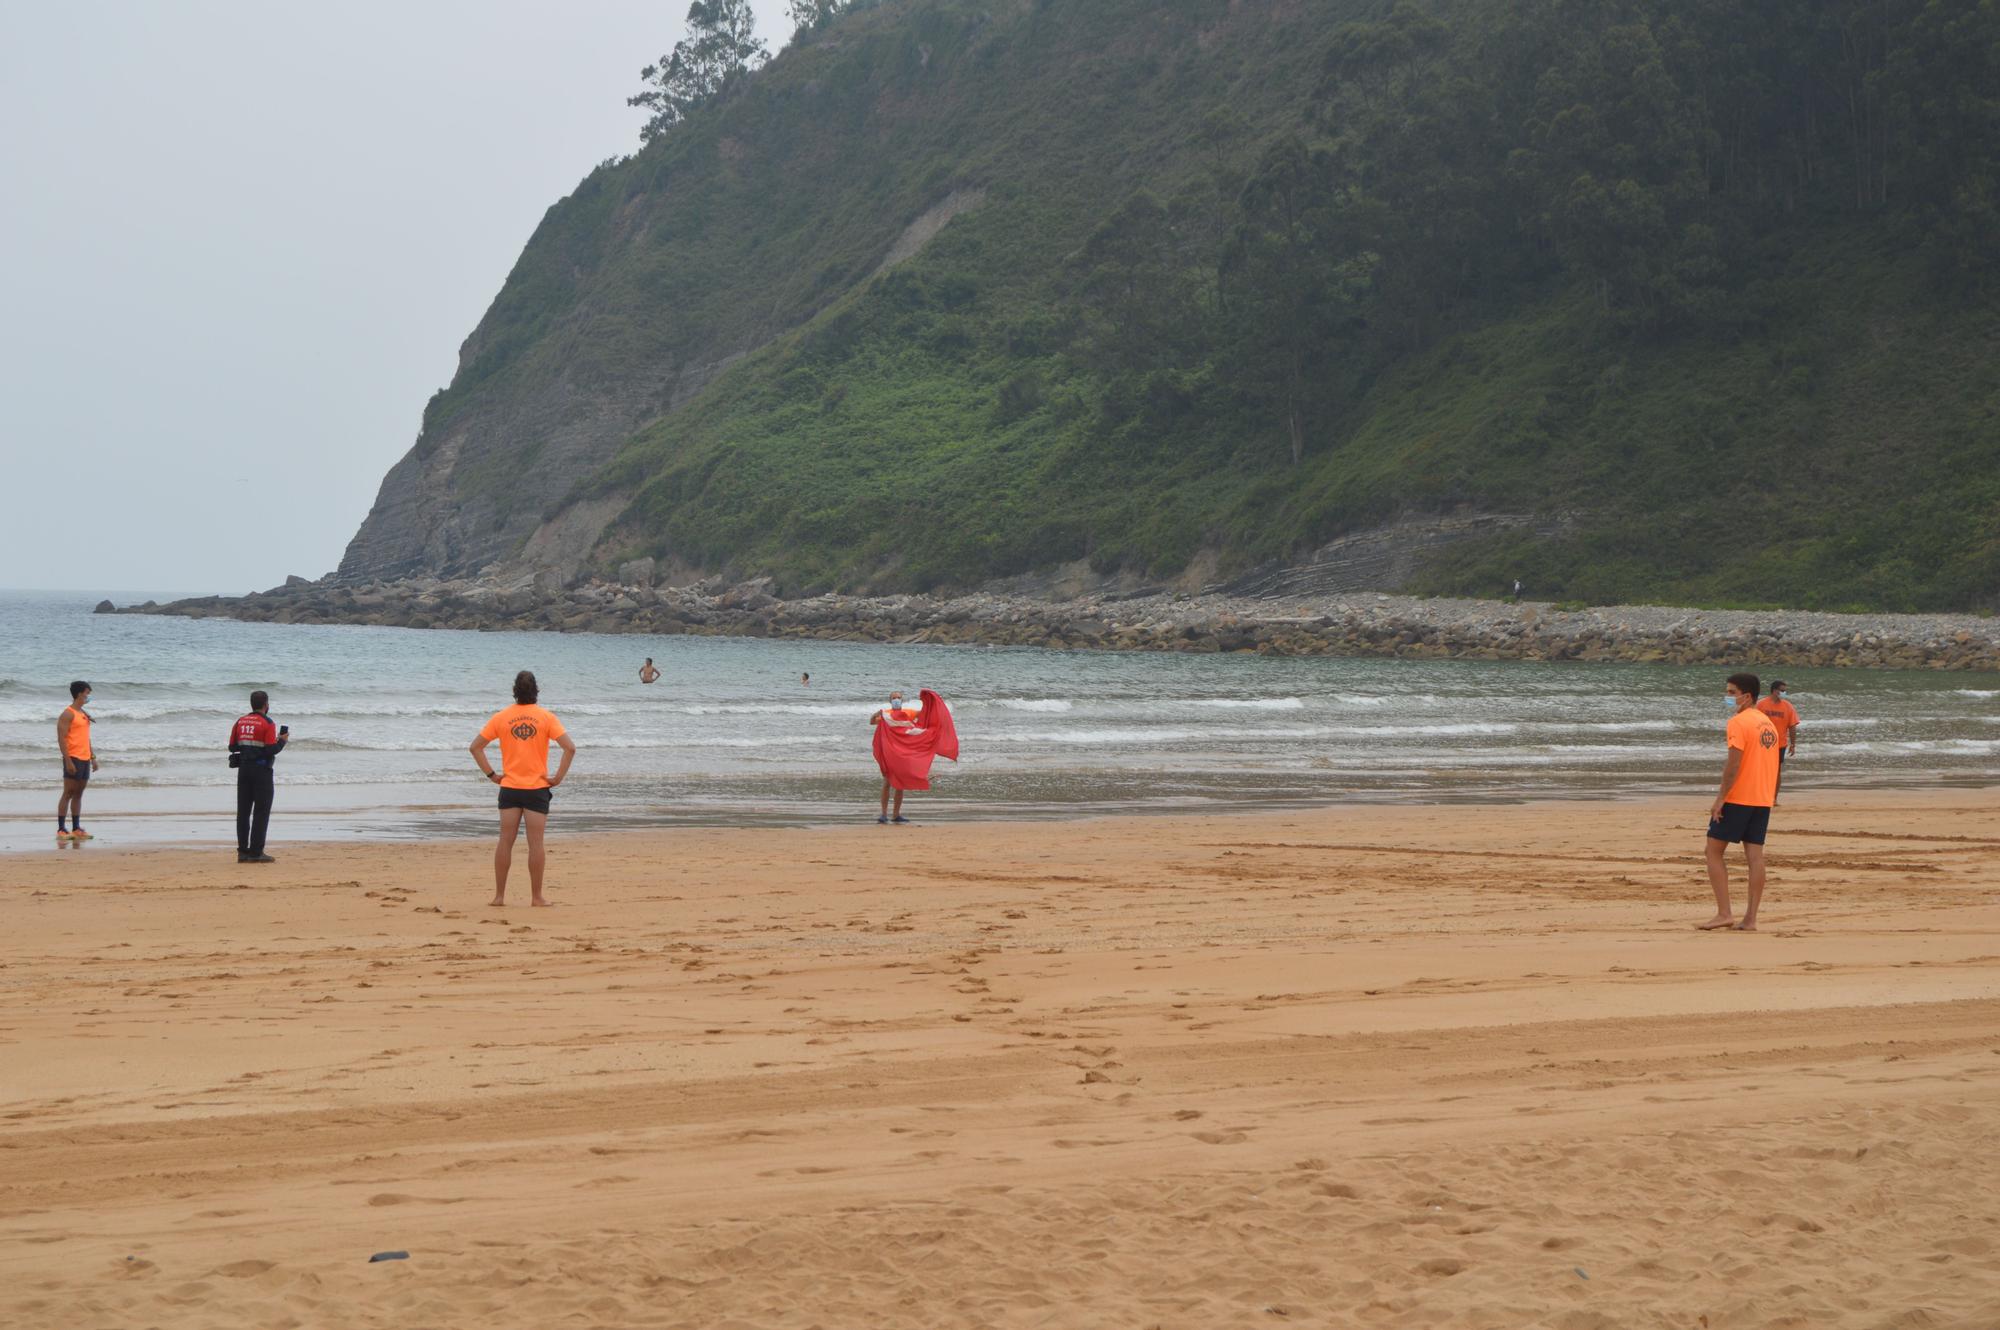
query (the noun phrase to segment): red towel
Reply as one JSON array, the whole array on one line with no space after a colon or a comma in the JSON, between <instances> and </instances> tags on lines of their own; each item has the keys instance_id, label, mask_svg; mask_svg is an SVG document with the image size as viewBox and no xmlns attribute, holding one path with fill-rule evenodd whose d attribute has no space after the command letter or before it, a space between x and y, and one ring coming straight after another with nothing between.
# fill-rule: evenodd
<instances>
[{"instance_id":1,"label":"red towel","mask_svg":"<svg viewBox=\"0 0 2000 1330\"><path fill-rule=\"evenodd\" d=\"M884 777L894 789L926 791L930 788L929 774L934 757L941 756L956 762L959 754L959 743L952 717L941 696L927 688L920 693L921 711L913 718L917 724L901 728L884 722L876 724L872 750Z\"/></svg>"}]
</instances>

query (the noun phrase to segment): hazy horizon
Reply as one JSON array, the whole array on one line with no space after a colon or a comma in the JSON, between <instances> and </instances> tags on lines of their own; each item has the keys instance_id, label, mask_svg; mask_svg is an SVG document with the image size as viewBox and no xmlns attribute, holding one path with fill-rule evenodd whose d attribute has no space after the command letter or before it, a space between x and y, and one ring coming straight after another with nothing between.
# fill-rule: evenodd
<instances>
[{"instance_id":1,"label":"hazy horizon","mask_svg":"<svg viewBox=\"0 0 2000 1330\"><path fill-rule=\"evenodd\" d=\"M0 142L0 163L17 196L0 215L0 240L17 259L0 278L0 452L13 485L38 499L0 529L0 587L61 592L171 584L193 594L238 593L330 571L373 502L383 474L414 442L424 402L451 379L459 346L489 305L542 214L605 158L636 150L643 113L625 105L644 67L682 36L686 3L604 0L575 12L514 0L286 11L216 0L160 8L103 4L34 7L0 2L0 111L13 129ZM782 0L755 0L765 40L775 49L789 35Z\"/></svg>"}]
</instances>

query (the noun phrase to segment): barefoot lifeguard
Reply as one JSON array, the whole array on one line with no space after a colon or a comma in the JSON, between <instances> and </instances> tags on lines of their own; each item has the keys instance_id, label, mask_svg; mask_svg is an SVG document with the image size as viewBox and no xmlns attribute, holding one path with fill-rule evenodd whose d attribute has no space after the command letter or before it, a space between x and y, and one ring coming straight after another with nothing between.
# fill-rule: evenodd
<instances>
[{"instance_id":1,"label":"barefoot lifeguard","mask_svg":"<svg viewBox=\"0 0 2000 1330\"><path fill-rule=\"evenodd\" d=\"M1765 884L1764 846L1778 782L1780 737L1770 717L1756 707L1761 682L1755 674L1739 673L1728 676L1724 689L1731 715L1726 730L1727 756L1718 794L1710 806L1705 853L1707 872L1716 902L1716 914L1697 927L1704 930L1755 931L1757 914ZM1747 906L1740 921L1733 915L1725 856L1729 843L1743 843L1748 871Z\"/></svg>"},{"instance_id":2,"label":"barefoot lifeguard","mask_svg":"<svg viewBox=\"0 0 2000 1330\"><path fill-rule=\"evenodd\" d=\"M468 747L483 774L498 786L499 834L494 857L495 893L489 905L503 906L517 832L525 826L528 840L532 906L542 907L551 904L544 897L545 844L544 833L554 788L563 782L577 750L558 717L538 704L538 683L532 671L519 671L513 683L514 704L494 714ZM496 739L501 745L502 771L495 771L487 760L486 749ZM563 756L553 777L547 771L549 743L557 743Z\"/></svg>"}]
</instances>

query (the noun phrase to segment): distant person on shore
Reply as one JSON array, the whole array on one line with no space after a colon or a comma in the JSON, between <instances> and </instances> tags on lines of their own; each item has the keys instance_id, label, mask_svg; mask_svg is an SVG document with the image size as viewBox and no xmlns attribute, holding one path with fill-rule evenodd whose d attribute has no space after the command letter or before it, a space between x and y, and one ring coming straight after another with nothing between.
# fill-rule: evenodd
<instances>
[{"instance_id":1,"label":"distant person on shore","mask_svg":"<svg viewBox=\"0 0 2000 1330\"><path fill-rule=\"evenodd\" d=\"M1783 680L1772 682L1769 697L1758 702L1758 709L1770 718L1779 735L1779 778L1773 801L1775 807L1782 786L1783 765L1786 759L1795 754L1797 733L1801 722L1799 715L1788 699L1788 686Z\"/></svg>"},{"instance_id":2,"label":"distant person on shore","mask_svg":"<svg viewBox=\"0 0 2000 1330\"><path fill-rule=\"evenodd\" d=\"M288 742L289 726L275 726L268 717L269 695L262 689L250 693L250 711L234 723L229 743L230 763L237 769L237 809L236 818L238 863L270 863L276 860L265 852L267 831L274 798L274 762Z\"/></svg>"},{"instance_id":3,"label":"distant person on shore","mask_svg":"<svg viewBox=\"0 0 2000 1330\"><path fill-rule=\"evenodd\" d=\"M653 684L659 679L660 673L655 667L652 658L646 658L639 674L641 684Z\"/></svg>"},{"instance_id":4,"label":"distant person on shore","mask_svg":"<svg viewBox=\"0 0 2000 1330\"><path fill-rule=\"evenodd\" d=\"M58 715L56 731L63 767L62 783L57 812L58 829L57 840L78 842L93 839L81 824L81 801L88 782L97 765L90 736L92 721L85 709L92 691L87 681L77 680L70 684L71 703Z\"/></svg>"},{"instance_id":5,"label":"distant person on shore","mask_svg":"<svg viewBox=\"0 0 2000 1330\"><path fill-rule=\"evenodd\" d=\"M545 848L544 833L554 788L564 781L577 749L558 718L538 704L538 684L534 673L524 670L516 675L513 685L514 704L494 714L468 747L486 778L498 785L499 835L494 857L495 894L489 905L504 906L514 841L525 823L528 843L532 907L548 906L544 893ZM485 749L497 739L501 745L502 771L497 773L488 762ZM562 757L553 778L548 773L548 748L552 741L560 746Z\"/></svg>"},{"instance_id":6,"label":"distant person on shore","mask_svg":"<svg viewBox=\"0 0 2000 1330\"><path fill-rule=\"evenodd\" d=\"M1513 601L1518 602L1521 598L1523 589L1521 581L1517 578L1512 582L1511 597Z\"/></svg>"},{"instance_id":7,"label":"distant person on shore","mask_svg":"<svg viewBox=\"0 0 2000 1330\"><path fill-rule=\"evenodd\" d=\"M1706 844L1706 864L1717 907L1715 916L1698 927L1705 930L1730 929L1754 931L1765 880L1764 846L1772 807L1775 803L1779 768L1779 735L1770 718L1756 706L1761 683L1755 674L1739 673L1728 676L1724 689L1731 715L1726 728L1727 756L1718 794L1711 805ZM1732 914L1725 855L1728 844L1742 842L1748 866L1748 900L1743 917L1738 921Z\"/></svg>"},{"instance_id":8,"label":"distant person on shore","mask_svg":"<svg viewBox=\"0 0 2000 1330\"><path fill-rule=\"evenodd\" d=\"M928 689L922 691L918 708L908 708L900 691L892 692L888 706L873 713L869 721L874 729L873 752L883 777L878 824L909 822L902 814L903 797L906 791L930 789L929 772L935 756L957 761L959 745L953 720L940 695ZM894 794L893 816L891 809L891 790Z\"/></svg>"}]
</instances>

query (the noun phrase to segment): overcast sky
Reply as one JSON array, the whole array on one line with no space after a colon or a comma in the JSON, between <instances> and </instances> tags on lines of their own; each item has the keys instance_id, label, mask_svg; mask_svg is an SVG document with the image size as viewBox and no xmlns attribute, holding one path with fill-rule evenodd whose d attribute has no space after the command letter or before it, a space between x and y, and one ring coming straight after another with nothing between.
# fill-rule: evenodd
<instances>
[{"instance_id":1,"label":"overcast sky","mask_svg":"<svg viewBox=\"0 0 2000 1330\"><path fill-rule=\"evenodd\" d=\"M542 213L604 158L635 149L641 113L626 106L641 69L682 36L687 0L357 0L309 5L278 0L0 0L0 426L0 482L12 498L0 527L0 587L240 592L330 571L372 502L383 473L413 444L425 400L452 375L458 346L488 305ZM784 0L755 0L767 42L782 44Z\"/></svg>"}]
</instances>

